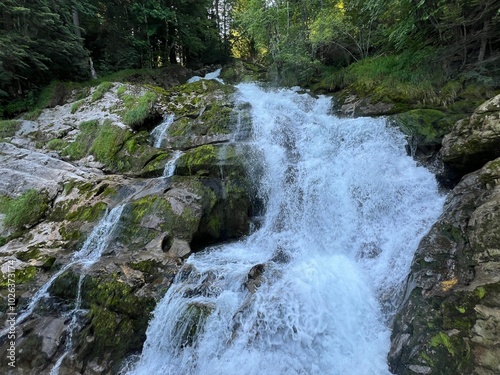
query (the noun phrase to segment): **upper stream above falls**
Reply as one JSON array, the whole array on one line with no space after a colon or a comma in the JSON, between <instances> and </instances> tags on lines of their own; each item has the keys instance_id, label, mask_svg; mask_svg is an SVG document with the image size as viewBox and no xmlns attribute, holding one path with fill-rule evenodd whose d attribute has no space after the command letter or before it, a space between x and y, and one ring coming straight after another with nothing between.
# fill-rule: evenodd
<instances>
[{"instance_id":1,"label":"upper stream above falls","mask_svg":"<svg viewBox=\"0 0 500 375\"><path fill-rule=\"evenodd\" d=\"M439 193L435 177L406 154L404 136L380 118L339 119L329 114L330 98L316 98L293 89L266 90L255 84L239 84L238 101L251 103L252 137L246 142L250 150L247 160L264 207L260 227L243 240L212 247L190 256L165 296L155 308L141 356L122 371L130 374L213 375L248 375L261 373L270 375L317 374L342 375L389 375L386 357L389 349L389 323L401 298L403 284L408 274L413 254L419 242L440 214L444 199Z\"/></svg>"}]
</instances>

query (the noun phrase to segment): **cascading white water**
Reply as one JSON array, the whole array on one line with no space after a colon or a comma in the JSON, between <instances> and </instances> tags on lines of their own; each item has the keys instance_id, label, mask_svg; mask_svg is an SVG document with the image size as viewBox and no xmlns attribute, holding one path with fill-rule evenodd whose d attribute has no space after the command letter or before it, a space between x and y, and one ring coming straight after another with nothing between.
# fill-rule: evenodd
<instances>
[{"instance_id":1,"label":"cascading white water","mask_svg":"<svg viewBox=\"0 0 500 375\"><path fill-rule=\"evenodd\" d=\"M202 80L216 80L222 83L223 81L219 78L220 72L221 74L221 69L217 69L216 71L207 73L204 77L196 76L194 76L189 79L188 79L187 83L193 83Z\"/></svg>"},{"instance_id":2,"label":"cascading white water","mask_svg":"<svg viewBox=\"0 0 500 375\"><path fill-rule=\"evenodd\" d=\"M290 90L266 91L255 84L242 84L238 86L240 100L251 103L253 123L252 140L253 158L249 163L261 172L258 183L266 207L262 227L244 240L211 248L190 257L165 296L155 309L141 357L129 373L155 375L250 375L262 373L267 375L318 374L341 375L389 375L386 361L390 333L386 323L393 313L414 252L421 238L440 213L444 199L438 193L434 176L406 155L403 134L387 126L384 119L338 119L328 114L330 102L326 97L316 98Z\"/></svg>"},{"instance_id":3,"label":"cascading white water","mask_svg":"<svg viewBox=\"0 0 500 375\"><path fill-rule=\"evenodd\" d=\"M51 370L49 375L55 375L59 374L60 367L65 357L70 353L73 348L73 334L78 322L78 314L80 311L82 300L81 293L81 289L86 270L98 261L109 242L109 237L118 223L125 205L122 204L117 206L108 212L94 228L82 247L72 258L72 261L64 268L65 270L76 264L82 265L82 269L77 286L76 299L74 308L70 313L71 319L67 329L68 333L65 350ZM54 276L51 280L55 280Z\"/></svg>"},{"instance_id":4,"label":"cascading white water","mask_svg":"<svg viewBox=\"0 0 500 375\"><path fill-rule=\"evenodd\" d=\"M176 163L183 153L179 150L175 150L173 153L172 157L170 159L165 165L163 176L167 178L173 176L176 167Z\"/></svg>"},{"instance_id":5,"label":"cascading white water","mask_svg":"<svg viewBox=\"0 0 500 375\"><path fill-rule=\"evenodd\" d=\"M151 136L153 140L153 146L157 148L160 148L163 141L168 130L168 129L173 122L174 120L174 116L175 115L171 114L167 116L166 116L162 122L151 131Z\"/></svg>"},{"instance_id":6,"label":"cascading white water","mask_svg":"<svg viewBox=\"0 0 500 375\"><path fill-rule=\"evenodd\" d=\"M17 324L23 323L25 319L31 315L34 309L42 298L48 297L48 291L56 279L70 268L76 265L82 265L84 269L88 268L98 260L102 254L102 252L107 244L106 237L112 232L120 217L125 205L119 205L108 212L94 228L86 240L81 249L72 256L71 261L54 274L33 296L27 306L17 318ZM6 332L2 331L0 337Z\"/></svg>"}]
</instances>

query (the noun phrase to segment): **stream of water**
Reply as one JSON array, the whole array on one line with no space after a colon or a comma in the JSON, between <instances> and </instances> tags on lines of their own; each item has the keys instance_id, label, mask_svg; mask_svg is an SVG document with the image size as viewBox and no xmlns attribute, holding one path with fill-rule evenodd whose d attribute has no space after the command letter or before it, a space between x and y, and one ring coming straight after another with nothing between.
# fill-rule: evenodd
<instances>
[{"instance_id":1,"label":"stream of water","mask_svg":"<svg viewBox=\"0 0 500 375\"><path fill-rule=\"evenodd\" d=\"M248 159L265 206L261 228L243 240L210 248L190 257L163 299L158 303L148 329L143 352L128 374L169 375L299 375L389 375L386 358L389 348L390 331L388 323L395 311L413 254L420 240L440 214L444 199L439 193L434 176L406 155L404 137L397 129L387 126L385 120L368 118L340 119L329 114L331 100L325 97L316 98L293 90L265 90L255 84L240 84L238 88L240 101L250 103L253 126Z\"/></svg>"}]
</instances>

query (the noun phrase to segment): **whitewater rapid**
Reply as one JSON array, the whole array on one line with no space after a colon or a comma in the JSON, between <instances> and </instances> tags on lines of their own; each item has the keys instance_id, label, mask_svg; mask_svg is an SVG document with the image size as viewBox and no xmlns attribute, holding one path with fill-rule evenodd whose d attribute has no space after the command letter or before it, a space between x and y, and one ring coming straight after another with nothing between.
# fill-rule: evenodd
<instances>
[{"instance_id":1,"label":"whitewater rapid","mask_svg":"<svg viewBox=\"0 0 500 375\"><path fill-rule=\"evenodd\" d=\"M380 118L339 119L330 114L331 100L326 97L316 98L294 89L266 90L256 84L239 84L238 101L250 103L253 124L251 140L246 143L249 172L253 175L265 208L260 228L243 240L207 249L190 257L163 299L158 303L147 331L147 338L140 358L126 372L131 374L166 375L299 375L389 375L386 358L389 348L390 330L387 323L395 312L414 252L420 240L440 214L444 199L439 193L434 176L406 155L404 135Z\"/></svg>"}]
</instances>

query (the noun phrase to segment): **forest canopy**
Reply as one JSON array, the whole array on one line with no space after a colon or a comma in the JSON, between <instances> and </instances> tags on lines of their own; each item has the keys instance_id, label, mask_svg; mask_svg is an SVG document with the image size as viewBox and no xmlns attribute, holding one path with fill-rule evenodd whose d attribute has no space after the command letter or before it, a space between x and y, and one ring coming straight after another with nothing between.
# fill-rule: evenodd
<instances>
[{"instance_id":1,"label":"forest canopy","mask_svg":"<svg viewBox=\"0 0 500 375\"><path fill-rule=\"evenodd\" d=\"M3 0L0 5L0 105L19 97L28 103L36 91L52 80L85 80L91 78L91 63L100 76L125 69L158 68L173 64L195 67L205 64L224 63L232 56L260 62L269 67L279 81L285 84L306 84L326 69L345 70L330 85L333 90L344 82L352 72L361 72L363 64L373 73L372 61L386 64L375 69L408 73L408 69L438 71L442 81L466 70L497 87L500 38L500 0L216 0ZM411 77L418 77L426 72L418 72ZM356 68L346 71L351 64Z\"/></svg>"}]
</instances>

